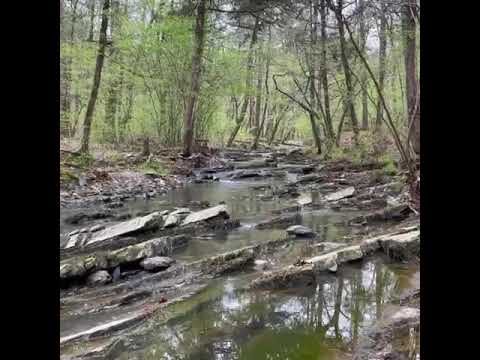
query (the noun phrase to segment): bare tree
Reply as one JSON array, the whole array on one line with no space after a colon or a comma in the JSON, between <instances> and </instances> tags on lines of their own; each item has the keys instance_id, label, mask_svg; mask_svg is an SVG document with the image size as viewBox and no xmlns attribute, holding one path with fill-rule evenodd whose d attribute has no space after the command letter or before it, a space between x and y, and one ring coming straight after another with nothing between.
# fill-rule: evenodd
<instances>
[{"instance_id":1,"label":"bare tree","mask_svg":"<svg viewBox=\"0 0 480 360\"><path fill-rule=\"evenodd\" d=\"M94 30L95 10L95 5L96 1L94 0L89 0L89 18L90 16L89 23L89 30L88 41L94 42Z\"/></svg>"},{"instance_id":2,"label":"bare tree","mask_svg":"<svg viewBox=\"0 0 480 360\"><path fill-rule=\"evenodd\" d=\"M123 73L121 69L119 72L115 71L112 76L108 84L107 97L105 105L105 122L107 125L107 141L111 143L117 143L117 134L116 117L120 93L120 89L123 79ZM110 26L110 32L112 39L112 44L109 57L111 63L115 63L121 62L120 52L113 40L114 33L118 31L120 26L120 7L119 0L112 0L112 6Z\"/></svg>"},{"instance_id":3,"label":"bare tree","mask_svg":"<svg viewBox=\"0 0 480 360\"><path fill-rule=\"evenodd\" d=\"M96 64L92 88L85 116L83 127L83 131L80 150L81 153L88 153L92 121L100 85L103 65L105 56L105 51L107 44L107 36L108 18L110 6L110 0L104 0L102 12L102 17L100 31L98 52L97 53Z\"/></svg>"},{"instance_id":4,"label":"bare tree","mask_svg":"<svg viewBox=\"0 0 480 360\"><path fill-rule=\"evenodd\" d=\"M192 62L191 89L187 103L187 107L185 115L184 143L183 156L187 157L191 155L193 146L194 128L194 111L197 100L199 96L201 81L200 81L202 61L202 55L204 50L205 30L205 24L207 0L199 0L197 7L197 11L195 33L194 48Z\"/></svg>"},{"instance_id":5,"label":"bare tree","mask_svg":"<svg viewBox=\"0 0 480 360\"><path fill-rule=\"evenodd\" d=\"M402 6L402 28L404 39L404 52L407 102L408 116L409 132L408 136L411 144L416 154L420 155L420 97L416 71L416 27L417 7L416 0L406 0Z\"/></svg>"},{"instance_id":6,"label":"bare tree","mask_svg":"<svg viewBox=\"0 0 480 360\"><path fill-rule=\"evenodd\" d=\"M258 33L260 22L257 17L253 28L249 51L247 61L246 89L246 91L249 91L251 86L251 74L254 64L253 54L255 45L258 39ZM236 123L227 143L227 147L232 146L234 140L244 120L247 109L250 99L250 95L246 94L244 97L242 107L239 115L236 119Z\"/></svg>"},{"instance_id":7,"label":"bare tree","mask_svg":"<svg viewBox=\"0 0 480 360\"><path fill-rule=\"evenodd\" d=\"M386 30L387 21L386 12L386 5L385 0L380 0L380 16L379 39L379 85L380 91L384 91L385 76L386 68L386 49L387 45ZM380 99L378 99L377 104L376 129L378 131L381 127L383 115L383 108Z\"/></svg>"},{"instance_id":8,"label":"bare tree","mask_svg":"<svg viewBox=\"0 0 480 360\"><path fill-rule=\"evenodd\" d=\"M369 124L368 117L368 99L367 86L368 74L364 69L361 73L361 82L360 80L362 91L362 129L364 130L368 129ZM359 12L359 31L361 48L364 53L366 52L366 45L368 34L368 29L366 25L365 16L365 0L358 0Z\"/></svg>"},{"instance_id":9,"label":"bare tree","mask_svg":"<svg viewBox=\"0 0 480 360\"><path fill-rule=\"evenodd\" d=\"M326 48L327 38L326 30L327 22L327 15L326 0L321 0L320 3L321 34L321 47L320 70L320 74L323 90L324 101L325 123L328 137L332 143L335 138L335 136L333 128L331 115L330 108L329 89L328 85L327 56Z\"/></svg>"},{"instance_id":10,"label":"bare tree","mask_svg":"<svg viewBox=\"0 0 480 360\"><path fill-rule=\"evenodd\" d=\"M314 50L317 44L317 28L318 10L318 6L317 2L310 1L310 44L309 55L307 61L309 67L310 101L310 107L315 110L316 99L315 76L315 69L316 71L315 61ZM317 124L317 120L315 115L311 110L309 114L312 130L312 134L314 139L318 154L322 154L322 146L320 136L320 132ZM318 103L319 107L321 106L320 99L318 99Z\"/></svg>"},{"instance_id":11,"label":"bare tree","mask_svg":"<svg viewBox=\"0 0 480 360\"><path fill-rule=\"evenodd\" d=\"M346 105L350 114L350 118L354 134L354 142L358 147L358 135L359 133L358 122L355 110L354 101L354 91L352 83L352 79L351 70L348 62L346 50L345 29L343 14L343 0L337 0L337 5L334 4L333 0L328 0L330 6L334 12L337 20L338 29L339 33L340 47L340 51L341 59L345 76L345 81L347 94L346 101Z\"/></svg>"}]
</instances>

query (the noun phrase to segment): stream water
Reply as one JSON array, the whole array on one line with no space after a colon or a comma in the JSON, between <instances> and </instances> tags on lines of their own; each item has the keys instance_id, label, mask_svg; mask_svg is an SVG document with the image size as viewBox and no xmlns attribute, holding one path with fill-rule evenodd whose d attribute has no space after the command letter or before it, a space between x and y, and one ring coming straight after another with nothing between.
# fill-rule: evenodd
<instances>
[{"instance_id":1,"label":"stream water","mask_svg":"<svg viewBox=\"0 0 480 360\"><path fill-rule=\"evenodd\" d=\"M219 279L202 292L189 300L188 309L166 324L156 325L155 318L136 336L132 337L126 348L122 349L119 359L180 359L203 360L216 359L220 360L233 359L253 360L259 359L320 360L349 359L353 347L364 330L370 327L382 315L387 301L414 286L420 276L418 267L410 265L394 265L382 257L376 257L357 264L346 266L335 275L327 275L320 278L315 286L304 289L271 292L245 290L244 286L255 274L251 274Z\"/></svg>"},{"instance_id":2,"label":"stream water","mask_svg":"<svg viewBox=\"0 0 480 360\"><path fill-rule=\"evenodd\" d=\"M246 285L260 273L254 271L217 279L204 290L178 305L178 315L166 323L151 319L127 339L127 345L114 357L118 359L176 359L208 360L246 359L319 360L348 359L361 333L380 317L388 300L419 284L419 269L417 265L394 265L382 256L375 257L343 267L334 275L325 275L318 279L316 286L288 291L258 291L246 290ZM183 207L193 202L207 201L212 205L225 202L233 218L240 219L242 226L228 233L220 232L192 238L188 245L173 255L179 261L191 261L246 246L285 237L285 230L255 230L254 225L272 216L270 211L281 209L295 204L294 200L262 198L263 192L251 189L253 185L272 184L272 181L221 181L207 184L189 184L148 201L138 200L128 202L117 212L131 214ZM319 234L314 242L331 241L342 241L353 229L344 225L346 219L357 214L327 210L301 212L300 223L309 226ZM61 232L66 233L81 226L70 226L64 222L65 217L81 210L69 209L61 212ZM277 263L291 264L295 259L294 254L280 258ZM292 252L300 254L303 240L295 241ZM311 193L313 199L317 194Z\"/></svg>"},{"instance_id":3,"label":"stream water","mask_svg":"<svg viewBox=\"0 0 480 360\"><path fill-rule=\"evenodd\" d=\"M277 184L271 181L222 181L218 182L199 184L189 183L180 188L174 189L165 194L148 200L138 199L126 202L122 208L115 210L118 215L128 215L133 216L139 213L147 213L180 207L189 207L192 202L207 202L213 206L225 201L232 218L241 220L241 227L230 232L218 232L195 237L190 241L188 246L176 254L176 258L181 260L190 261L246 246L278 238L285 235L284 230L258 230L253 228L255 224L272 217L272 211L282 209L296 204L294 200L282 198L263 199L263 191L253 190L253 186ZM303 212L299 219L302 224L310 227L318 233L317 241L339 241L346 235L348 230L341 225L345 220L354 215L354 213L343 213L326 210ZM65 234L75 229L85 227L77 225L70 225L65 222L65 218L80 212L89 212L84 209L62 209L60 220L61 224L60 229L62 235L60 239L60 246L65 243ZM100 220L89 224L104 223L110 223ZM314 200L318 194L314 192L310 194Z\"/></svg>"}]
</instances>

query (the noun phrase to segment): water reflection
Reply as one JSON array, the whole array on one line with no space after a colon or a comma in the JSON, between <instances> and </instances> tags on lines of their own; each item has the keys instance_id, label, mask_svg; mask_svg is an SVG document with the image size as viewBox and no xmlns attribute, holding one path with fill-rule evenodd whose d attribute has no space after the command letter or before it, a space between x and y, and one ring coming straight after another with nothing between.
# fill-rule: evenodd
<instances>
[{"instance_id":1,"label":"water reflection","mask_svg":"<svg viewBox=\"0 0 480 360\"><path fill-rule=\"evenodd\" d=\"M149 333L145 348L136 354L145 359L194 359L198 360L217 359L221 360L240 359L248 360L257 359L288 359L292 360L325 359L339 359L349 354L365 327L371 326L382 314L384 305L393 295L403 291L409 283L406 279L414 277L419 271L415 268L401 269L393 268L382 259L377 259L344 268L336 275L323 276L314 287L294 291L270 292L241 290L238 285L239 279L226 279L220 284L221 290L219 296L197 304L192 311Z\"/></svg>"}]
</instances>

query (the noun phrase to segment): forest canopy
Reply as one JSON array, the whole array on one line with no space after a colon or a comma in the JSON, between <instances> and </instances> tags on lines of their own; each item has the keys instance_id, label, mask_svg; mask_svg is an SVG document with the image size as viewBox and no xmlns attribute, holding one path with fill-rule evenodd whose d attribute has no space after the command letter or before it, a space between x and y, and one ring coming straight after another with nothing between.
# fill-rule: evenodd
<instances>
[{"instance_id":1,"label":"forest canopy","mask_svg":"<svg viewBox=\"0 0 480 360\"><path fill-rule=\"evenodd\" d=\"M420 155L419 48L419 3L411 0L340 0L264 1L242 0L231 1L139 0L61 0L61 82L60 117L62 138L78 142L80 151L88 153L91 143L118 148L146 138L160 146L181 148L186 157L193 152L196 141L205 141L212 146L222 147L241 142L252 148L290 141L301 141L326 158L342 148L364 149L381 153L390 143L407 165Z\"/></svg>"}]
</instances>

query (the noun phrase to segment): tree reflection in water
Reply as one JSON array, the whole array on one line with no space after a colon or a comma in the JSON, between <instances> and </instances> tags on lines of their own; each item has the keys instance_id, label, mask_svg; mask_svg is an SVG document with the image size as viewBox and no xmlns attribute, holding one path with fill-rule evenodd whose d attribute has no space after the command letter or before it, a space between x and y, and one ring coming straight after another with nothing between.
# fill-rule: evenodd
<instances>
[{"instance_id":1,"label":"tree reflection in water","mask_svg":"<svg viewBox=\"0 0 480 360\"><path fill-rule=\"evenodd\" d=\"M141 351L141 359L190 359L200 360L215 359L219 360L234 359L250 360L255 359L340 359L352 350L364 328L371 326L382 314L385 302L408 286L409 280L419 269L412 268L404 270L387 265L382 259L376 259L342 268L336 275L325 275L319 278L315 287L285 291L249 291L238 288L237 279L225 279L215 293L220 295L198 304L190 312L151 332L145 346Z\"/></svg>"}]
</instances>

